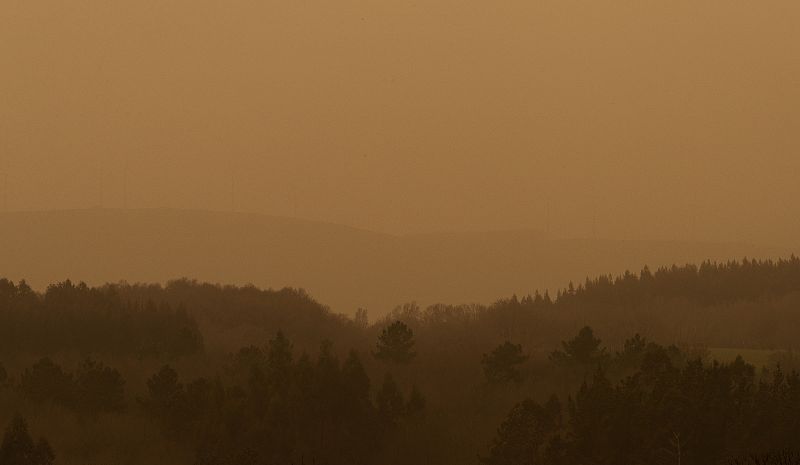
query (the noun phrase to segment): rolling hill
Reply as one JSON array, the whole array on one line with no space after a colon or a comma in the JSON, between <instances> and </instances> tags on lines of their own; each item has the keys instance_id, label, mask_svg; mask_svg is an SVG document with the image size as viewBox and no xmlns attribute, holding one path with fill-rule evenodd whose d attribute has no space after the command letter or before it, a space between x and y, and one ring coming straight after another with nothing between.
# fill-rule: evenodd
<instances>
[{"instance_id":1,"label":"rolling hill","mask_svg":"<svg viewBox=\"0 0 800 465\"><path fill-rule=\"evenodd\" d=\"M24 279L39 290L50 283L67 279L95 284L125 280L129 282L162 282L181 277L213 282L242 284L249 283L262 287L301 287L336 311L350 314L358 307L368 308L372 316L383 314L398 304L416 299L420 304L486 302L515 294L526 294L538 289L556 289L591 276L672 264L747 257L766 258L790 255L791 250L734 243L565 239L549 238L535 231L510 231L475 233L446 233L394 236L333 224L255 214L163 209L141 210L88 209L84 210L0 213L0 276L15 280Z\"/></svg>"}]
</instances>

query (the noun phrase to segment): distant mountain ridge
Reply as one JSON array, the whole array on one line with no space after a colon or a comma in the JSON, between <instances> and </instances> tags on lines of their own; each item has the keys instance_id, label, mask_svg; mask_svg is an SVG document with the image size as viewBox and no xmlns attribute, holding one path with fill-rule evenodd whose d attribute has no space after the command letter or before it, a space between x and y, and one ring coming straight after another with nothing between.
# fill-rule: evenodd
<instances>
[{"instance_id":1,"label":"distant mountain ridge","mask_svg":"<svg viewBox=\"0 0 800 465\"><path fill-rule=\"evenodd\" d=\"M413 300L422 304L478 302L485 303L514 294L525 295L535 290L556 289L601 274L618 274L628 270L711 260L750 258L774 258L791 255L792 250L743 244L652 241L553 239L535 231L500 231L480 233L438 233L395 236L335 224L257 214L167 209L137 210L90 209L78 210L0 213L0 276L16 280L25 279L36 289L67 278L94 284L124 280L131 282L162 282L183 277L212 282L243 284L248 282L264 288L298 287L306 289L315 298L338 312L351 313L360 306L368 309L373 316L384 314L397 304Z\"/></svg>"}]
</instances>

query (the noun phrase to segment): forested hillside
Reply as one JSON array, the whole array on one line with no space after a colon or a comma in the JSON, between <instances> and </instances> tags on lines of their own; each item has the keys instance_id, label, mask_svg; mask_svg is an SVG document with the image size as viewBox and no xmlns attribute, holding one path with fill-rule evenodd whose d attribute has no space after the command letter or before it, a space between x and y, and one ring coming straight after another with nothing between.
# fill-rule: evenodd
<instances>
[{"instance_id":1,"label":"forested hillside","mask_svg":"<svg viewBox=\"0 0 800 465\"><path fill-rule=\"evenodd\" d=\"M293 464L602 464L680 463L701 465L749 460L750 454L787 458L800 430L800 359L794 351L800 331L800 258L772 261L748 260L678 266L591 278L553 293L537 292L484 304L399 305L388 315L370 321L364 309L352 316L337 314L301 290L212 285L183 279L162 285L116 283L95 287L64 281L38 293L25 284L0 279L0 421L9 427L0 457L24 452L42 463L87 464ZM743 358L715 362L715 349L741 351ZM765 364L748 358L754 351L765 355Z\"/></svg>"},{"instance_id":2,"label":"forested hillside","mask_svg":"<svg viewBox=\"0 0 800 465\"><path fill-rule=\"evenodd\" d=\"M584 276L638 269L647 264L653 267L711 259L723 261L749 256L765 258L787 256L797 250L756 244L694 241L621 240L560 237L533 230L394 235L357 229L342 225L257 214L170 209L93 209L85 210L28 212L1 212L0 275L13 280L27 279L32 288L43 291L48 285L67 278L95 285L120 281L166 284L170 280L188 276L202 281L243 285L251 283L264 288L303 288L337 312L351 313L362 306L375 315L385 315L395 304L414 300L426 306L439 302L489 302L514 294L526 294L534 287L554 291L571 280L583 280Z\"/></svg>"}]
</instances>

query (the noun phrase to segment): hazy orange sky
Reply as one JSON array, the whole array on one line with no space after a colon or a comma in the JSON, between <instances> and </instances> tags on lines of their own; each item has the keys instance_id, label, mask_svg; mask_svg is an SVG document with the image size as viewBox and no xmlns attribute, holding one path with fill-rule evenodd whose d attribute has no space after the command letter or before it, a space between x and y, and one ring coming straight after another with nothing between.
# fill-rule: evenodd
<instances>
[{"instance_id":1,"label":"hazy orange sky","mask_svg":"<svg viewBox=\"0 0 800 465\"><path fill-rule=\"evenodd\" d=\"M551 232L560 235L629 238L694 238L798 245L800 236L800 1L515 0L496 2L461 0L408 1L382 0L207 1L4 0L0 9L0 169L8 174L8 207L14 210L123 206L126 165L128 207L231 209L231 179L238 210L323 220L392 233L546 227L548 202Z\"/></svg>"}]
</instances>

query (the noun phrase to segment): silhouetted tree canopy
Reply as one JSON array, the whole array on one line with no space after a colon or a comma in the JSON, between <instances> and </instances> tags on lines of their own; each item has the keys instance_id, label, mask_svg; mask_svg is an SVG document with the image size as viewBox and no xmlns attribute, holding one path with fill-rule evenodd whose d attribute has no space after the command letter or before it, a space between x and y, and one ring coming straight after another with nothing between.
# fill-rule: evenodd
<instances>
[{"instance_id":1,"label":"silhouetted tree canopy","mask_svg":"<svg viewBox=\"0 0 800 465\"><path fill-rule=\"evenodd\" d=\"M82 410L95 414L103 412L117 412L122 411L125 405L124 390L124 381L117 370L104 365L91 359L87 359L78 367L75 377L75 385L76 401Z\"/></svg>"},{"instance_id":2,"label":"silhouetted tree canopy","mask_svg":"<svg viewBox=\"0 0 800 465\"><path fill-rule=\"evenodd\" d=\"M416 385L413 385L409 397L405 407L405 412L410 415L413 415L417 413L421 412L425 409L426 403L425 398Z\"/></svg>"},{"instance_id":3,"label":"silhouetted tree canopy","mask_svg":"<svg viewBox=\"0 0 800 465\"><path fill-rule=\"evenodd\" d=\"M482 458L483 463L489 465L530 465L552 463L547 461L551 452L548 447L560 438L557 433L560 411L552 405L548 408L544 408L529 398L514 407L500 426L491 447L489 456Z\"/></svg>"},{"instance_id":4,"label":"silhouetted tree canopy","mask_svg":"<svg viewBox=\"0 0 800 465\"><path fill-rule=\"evenodd\" d=\"M515 344L508 341L497 347L489 354L484 354L481 362L483 366L485 377L491 383L509 383L507 382L521 383L523 379L522 374L519 370L519 366L527 360L529 356L523 355L521 344Z\"/></svg>"},{"instance_id":5,"label":"silhouetted tree canopy","mask_svg":"<svg viewBox=\"0 0 800 465\"><path fill-rule=\"evenodd\" d=\"M608 465L626 463L658 463L668 459L693 464L720 463L733 456L760 451L778 451L795 444L800 425L800 375L793 373L787 376L778 368L758 382L754 368L739 358L729 364L711 363L693 360L679 366L672 364L670 349L648 343L639 370L614 384L601 366L597 368L590 381L585 381L569 400L566 419L562 420L557 408L543 408L529 399L515 406L500 427L484 463L496 464L593 463Z\"/></svg>"},{"instance_id":6,"label":"silhouetted tree canopy","mask_svg":"<svg viewBox=\"0 0 800 465\"><path fill-rule=\"evenodd\" d=\"M0 353L53 353L65 350L72 350L84 353L149 356L193 354L203 349L202 337L194 319L180 305L175 310L169 303L163 302L158 305L151 300L132 300L122 298L118 288L111 286L92 288L83 283L75 284L69 281L51 285L43 295L37 294L22 281L18 286L5 279L0 281Z\"/></svg>"},{"instance_id":7,"label":"silhouetted tree canopy","mask_svg":"<svg viewBox=\"0 0 800 465\"><path fill-rule=\"evenodd\" d=\"M219 380L212 384L202 378L184 386L175 369L164 366L147 381L148 395L140 401L146 410L172 437L203 438L198 444L197 463L215 463L245 460L255 463L326 463L335 464L370 463L383 436L410 412L397 385L391 377L387 377L373 399L370 380L357 353L351 350L341 363L330 342L322 342L315 361L305 354L294 360L292 345L281 331L266 344L265 352L251 347L238 352L234 358L236 366L249 365L243 385L225 386ZM422 396L417 390L410 405L416 413L424 407Z\"/></svg>"},{"instance_id":8,"label":"silhouetted tree canopy","mask_svg":"<svg viewBox=\"0 0 800 465\"><path fill-rule=\"evenodd\" d=\"M796 354L800 301L800 261L796 257L775 261L742 261L668 267L587 280L553 293L537 292L488 304L401 304L371 324L362 308L353 318L335 313L300 290L215 285L180 279L163 285L121 283L95 287L64 281L37 293L26 284L0 280L0 384L0 416L6 422L17 409L41 427L65 465L124 462L131 463L382 465L487 463L492 464L604 465L676 463L706 465L784 460L781 451L796 448L800 427L799 358ZM17 433L11 444L32 444Z\"/></svg>"},{"instance_id":9,"label":"silhouetted tree canopy","mask_svg":"<svg viewBox=\"0 0 800 465\"><path fill-rule=\"evenodd\" d=\"M379 414L386 423L392 425L396 420L400 418L403 413L405 408L403 396L393 378L390 374L386 374L381 387L377 394L376 399Z\"/></svg>"},{"instance_id":10,"label":"silhouetted tree canopy","mask_svg":"<svg viewBox=\"0 0 800 465\"><path fill-rule=\"evenodd\" d=\"M578 334L571 340L562 342L562 349L555 351L551 354L551 360L558 363L586 366L595 364L603 360L605 356L605 350L600 347L602 341L594 336L594 332L590 327L586 326L580 330Z\"/></svg>"},{"instance_id":11,"label":"silhouetted tree canopy","mask_svg":"<svg viewBox=\"0 0 800 465\"><path fill-rule=\"evenodd\" d=\"M396 321L383 329L378 339L377 349L374 353L375 357L381 360L399 364L409 363L417 354L412 350L415 344L414 340L413 331L404 323L400 321Z\"/></svg>"},{"instance_id":12,"label":"silhouetted tree canopy","mask_svg":"<svg viewBox=\"0 0 800 465\"><path fill-rule=\"evenodd\" d=\"M74 385L72 375L63 371L61 367L48 358L42 358L22 374L20 382L20 388L26 397L36 402L53 402L68 406L74 399Z\"/></svg>"},{"instance_id":13,"label":"silhouetted tree canopy","mask_svg":"<svg viewBox=\"0 0 800 465\"><path fill-rule=\"evenodd\" d=\"M17 414L13 418L4 435L2 445L0 445L0 464L5 465L50 465L54 463L55 456L48 442L44 438L40 438L35 444L29 433L27 422Z\"/></svg>"}]
</instances>

